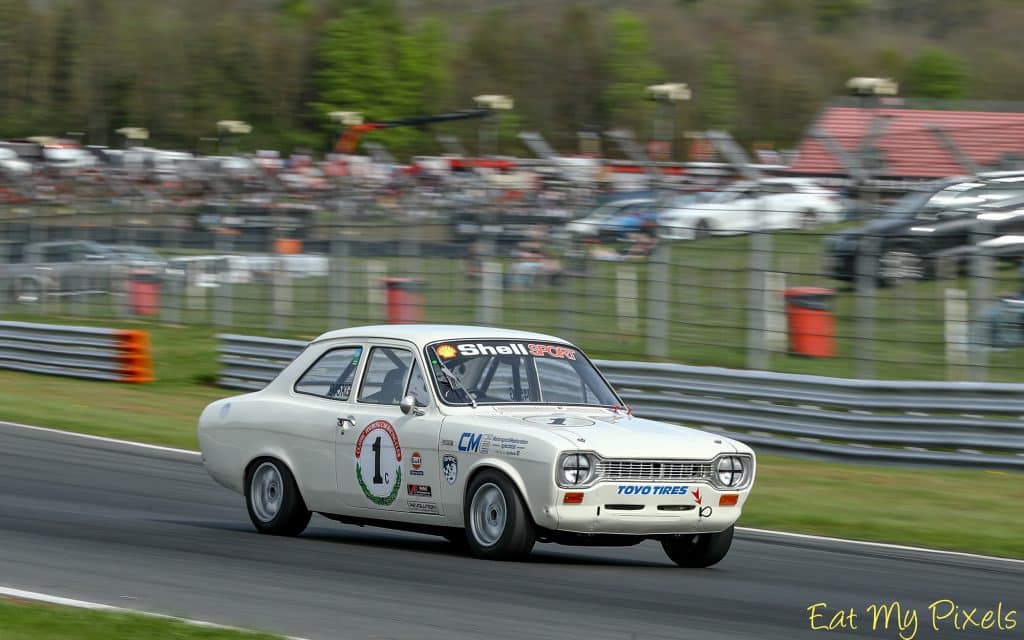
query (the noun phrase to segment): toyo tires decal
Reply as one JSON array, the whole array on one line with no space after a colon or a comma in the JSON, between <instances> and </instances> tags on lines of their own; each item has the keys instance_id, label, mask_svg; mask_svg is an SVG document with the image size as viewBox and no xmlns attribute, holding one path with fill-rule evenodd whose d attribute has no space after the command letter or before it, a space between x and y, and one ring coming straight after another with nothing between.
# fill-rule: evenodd
<instances>
[{"instance_id":1,"label":"toyo tires decal","mask_svg":"<svg viewBox=\"0 0 1024 640\"><path fill-rule=\"evenodd\" d=\"M397 433L392 425L383 419L369 423L361 432L356 442L355 453L356 464L355 469L357 481L365 497L378 506L389 506L395 502L401 488L402 476L401 472L402 452Z\"/></svg>"}]
</instances>

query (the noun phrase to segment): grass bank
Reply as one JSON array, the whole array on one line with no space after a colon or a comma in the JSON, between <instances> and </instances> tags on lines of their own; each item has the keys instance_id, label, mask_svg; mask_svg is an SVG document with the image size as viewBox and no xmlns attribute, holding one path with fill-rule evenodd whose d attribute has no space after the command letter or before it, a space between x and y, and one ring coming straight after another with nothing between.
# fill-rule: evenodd
<instances>
[{"instance_id":1,"label":"grass bank","mask_svg":"<svg viewBox=\"0 0 1024 640\"><path fill-rule=\"evenodd\" d=\"M200 640L273 640L279 636L239 631L202 627L171 619L124 613L97 611L0 600L0 637L4 640L106 640L151 639L174 640L179 639Z\"/></svg>"}]
</instances>

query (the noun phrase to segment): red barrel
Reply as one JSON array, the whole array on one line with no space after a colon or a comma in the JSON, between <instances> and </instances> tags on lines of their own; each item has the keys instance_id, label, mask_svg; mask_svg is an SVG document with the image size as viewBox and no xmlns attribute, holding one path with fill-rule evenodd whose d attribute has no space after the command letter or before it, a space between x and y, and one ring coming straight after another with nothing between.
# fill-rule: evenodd
<instances>
[{"instance_id":1,"label":"red barrel","mask_svg":"<svg viewBox=\"0 0 1024 640\"><path fill-rule=\"evenodd\" d=\"M833 289L810 287L799 287L785 290L786 308L789 342L789 350L791 354L818 357L832 357L836 355L835 340L835 319L832 307Z\"/></svg>"},{"instance_id":2,"label":"red barrel","mask_svg":"<svg viewBox=\"0 0 1024 640\"><path fill-rule=\"evenodd\" d=\"M132 313L142 316L151 316L159 313L161 300L161 283L158 275L146 272L132 273L128 283L128 295Z\"/></svg>"},{"instance_id":3,"label":"red barrel","mask_svg":"<svg viewBox=\"0 0 1024 640\"><path fill-rule=\"evenodd\" d=\"M385 278L384 283L387 294L387 322L392 323L410 323L421 322L423 319L424 299L422 291L423 280L411 278Z\"/></svg>"}]
</instances>

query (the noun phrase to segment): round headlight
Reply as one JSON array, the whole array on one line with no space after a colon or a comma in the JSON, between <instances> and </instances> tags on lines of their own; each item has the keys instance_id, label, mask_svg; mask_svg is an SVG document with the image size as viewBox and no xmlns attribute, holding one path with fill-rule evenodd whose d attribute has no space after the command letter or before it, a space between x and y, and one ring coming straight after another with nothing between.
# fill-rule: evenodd
<instances>
[{"instance_id":1,"label":"round headlight","mask_svg":"<svg viewBox=\"0 0 1024 640\"><path fill-rule=\"evenodd\" d=\"M719 484L726 487L738 486L742 482L744 475L744 462L742 458L731 456L724 456L718 459L716 470Z\"/></svg>"},{"instance_id":2,"label":"round headlight","mask_svg":"<svg viewBox=\"0 0 1024 640\"><path fill-rule=\"evenodd\" d=\"M561 473L562 481L568 485L578 485L586 483L589 479L592 467L589 457L583 454L571 454L563 457L561 465Z\"/></svg>"}]
</instances>

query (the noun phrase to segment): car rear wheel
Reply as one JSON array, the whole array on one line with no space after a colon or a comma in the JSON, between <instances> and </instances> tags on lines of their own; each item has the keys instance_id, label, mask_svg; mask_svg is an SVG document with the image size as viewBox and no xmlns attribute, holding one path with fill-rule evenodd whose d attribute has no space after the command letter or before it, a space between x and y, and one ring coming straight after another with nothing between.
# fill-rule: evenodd
<instances>
[{"instance_id":1,"label":"car rear wheel","mask_svg":"<svg viewBox=\"0 0 1024 640\"><path fill-rule=\"evenodd\" d=\"M726 530L718 533L680 535L662 539L662 546L668 557L680 567L693 568L702 568L711 566L722 560L727 554L731 546L734 530L732 526Z\"/></svg>"},{"instance_id":2,"label":"car rear wheel","mask_svg":"<svg viewBox=\"0 0 1024 640\"><path fill-rule=\"evenodd\" d=\"M813 227L817 221L817 216L813 210L806 210L801 213L799 218L798 225L799 229L807 229Z\"/></svg>"},{"instance_id":3,"label":"car rear wheel","mask_svg":"<svg viewBox=\"0 0 1024 640\"><path fill-rule=\"evenodd\" d=\"M467 545L476 557L498 560L521 558L529 553L533 546L536 538L533 524L520 496L512 482L504 475L495 471L485 470L475 477L469 487L464 507Z\"/></svg>"},{"instance_id":4,"label":"car rear wheel","mask_svg":"<svg viewBox=\"0 0 1024 640\"><path fill-rule=\"evenodd\" d=\"M711 233L710 225L706 219L701 219L696 224L694 231L694 239L700 240L710 237Z\"/></svg>"},{"instance_id":5,"label":"car rear wheel","mask_svg":"<svg viewBox=\"0 0 1024 640\"><path fill-rule=\"evenodd\" d=\"M264 459L252 464L246 478L246 499L249 516L256 529L260 532L274 535L291 536L299 535L307 526L311 517L311 512L307 509L293 476L286 466L276 460Z\"/></svg>"}]
</instances>

